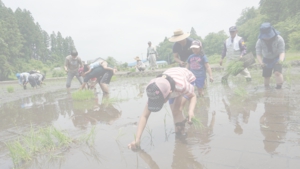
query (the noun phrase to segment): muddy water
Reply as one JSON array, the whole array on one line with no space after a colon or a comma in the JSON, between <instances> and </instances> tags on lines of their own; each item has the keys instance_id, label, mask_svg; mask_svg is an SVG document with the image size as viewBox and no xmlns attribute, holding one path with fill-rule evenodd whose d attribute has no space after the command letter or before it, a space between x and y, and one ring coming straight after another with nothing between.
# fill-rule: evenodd
<instances>
[{"instance_id":1,"label":"muddy water","mask_svg":"<svg viewBox=\"0 0 300 169\"><path fill-rule=\"evenodd\" d=\"M152 113L142 137L141 150L136 152L127 149L127 144L134 140L137 122L147 100L144 90L146 85L150 78L121 79L111 83L111 103L103 104L100 92L98 98L87 102L80 102L72 100L70 95L63 92L54 92L21 98L17 101L2 104L0 108L0 168L12 168L13 166L8 150L4 143L14 140L33 127L55 126L60 129L68 131L73 137L88 131L94 126L96 127L95 145L90 146L84 145L72 147L55 158L41 157L23 166L23 168L70 168L74 169L91 168L157 168L165 169L172 168L184 169L203 168L215 169L226 168L276 168L280 169L285 168L297 169L300 165L300 112L299 99L300 89L299 80L294 79L285 85L284 89L278 90L272 88L267 90L263 88L261 80L255 80L250 84L245 83L241 76L231 80L228 86L221 85L218 81L213 84L209 84L204 98L199 98L195 112L196 117L200 118L202 125L200 129L186 124L186 137L175 137L172 115L167 104L159 113Z\"/></svg>"}]
</instances>

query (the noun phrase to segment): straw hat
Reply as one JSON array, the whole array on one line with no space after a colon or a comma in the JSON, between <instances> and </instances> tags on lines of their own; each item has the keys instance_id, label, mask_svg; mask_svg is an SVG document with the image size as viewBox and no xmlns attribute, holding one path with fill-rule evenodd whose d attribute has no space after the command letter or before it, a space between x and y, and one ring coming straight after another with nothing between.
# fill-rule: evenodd
<instances>
[{"instance_id":1,"label":"straw hat","mask_svg":"<svg viewBox=\"0 0 300 169\"><path fill-rule=\"evenodd\" d=\"M138 60L142 60L137 56L133 59Z\"/></svg>"},{"instance_id":2,"label":"straw hat","mask_svg":"<svg viewBox=\"0 0 300 169\"><path fill-rule=\"evenodd\" d=\"M170 42L177 42L185 39L190 36L190 33L185 33L180 29L178 29L174 31L174 35L170 38L169 39Z\"/></svg>"}]
</instances>

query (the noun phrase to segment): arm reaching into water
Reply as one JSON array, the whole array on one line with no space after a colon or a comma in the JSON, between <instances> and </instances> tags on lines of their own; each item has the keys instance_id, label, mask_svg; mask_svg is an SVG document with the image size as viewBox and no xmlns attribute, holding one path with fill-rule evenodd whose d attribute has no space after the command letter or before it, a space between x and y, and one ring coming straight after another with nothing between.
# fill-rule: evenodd
<instances>
[{"instance_id":1,"label":"arm reaching into water","mask_svg":"<svg viewBox=\"0 0 300 169\"><path fill-rule=\"evenodd\" d=\"M128 148L134 150L139 148L140 142L141 137L145 127L148 119L151 113L148 109L148 108L147 104L144 109L143 113L140 118L139 121L137 131L135 136L135 140L129 144L128 143Z\"/></svg>"}]
</instances>

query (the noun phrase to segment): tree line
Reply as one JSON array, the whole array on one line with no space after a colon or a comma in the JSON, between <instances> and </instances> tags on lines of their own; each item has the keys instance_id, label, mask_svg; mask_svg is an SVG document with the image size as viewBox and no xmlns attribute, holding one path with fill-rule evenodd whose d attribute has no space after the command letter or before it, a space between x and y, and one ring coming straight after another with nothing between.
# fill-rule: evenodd
<instances>
[{"instance_id":1,"label":"tree line","mask_svg":"<svg viewBox=\"0 0 300 169\"><path fill-rule=\"evenodd\" d=\"M14 74L14 72L23 71L28 71L32 69L42 69L46 67L53 67L62 65L66 56L70 53L71 49L75 48L73 39L69 36L64 38L60 32L53 32L49 35L46 31L42 29L38 22L35 22L29 10L23 10L19 8L14 11L11 9L6 7L1 0L0 1L0 70L0 80L8 79L9 75Z\"/></svg>"},{"instance_id":2,"label":"tree line","mask_svg":"<svg viewBox=\"0 0 300 169\"><path fill-rule=\"evenodd\" d=\"M284 38L286 45L286 50L294 52L295 51L300 51L300 0L260 0L259 7L257 8L252 7L242 10L241 15L237 20L236 24L238 31L239 36L243 37L245 41L247 48L248 52L251 52L255 54L255 45L258 38L260 25L264 22L270 22L275 29L279 31L281 36ZM198 36L194 28L192 27L190 32L191 34L191 38L200 40L203 44L204 50L207 56L221 56L221 53L223 46L224 41L228 38L227 34L223 31L215 32L210 33L204 37L204 39ZM172 47L173 43L169 42L166 36L163 41L157 46L157 51L159 56L159 60L165 60L171 63L173 62ZM228 30L228 27L223 29Z\"/></svg>"}]
</instances>

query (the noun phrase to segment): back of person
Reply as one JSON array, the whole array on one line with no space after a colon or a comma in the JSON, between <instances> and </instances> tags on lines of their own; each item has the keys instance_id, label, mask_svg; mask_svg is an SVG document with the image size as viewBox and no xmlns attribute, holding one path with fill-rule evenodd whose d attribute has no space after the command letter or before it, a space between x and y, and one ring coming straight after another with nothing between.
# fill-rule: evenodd
<instances>
[{"instance_id":1,"label":"back of person","mask_svg":"<svg viewBox=\"0 0 300 169\"><path fill-rule=\"evenodd\" d=\"M173 98L179 96L179 95L188 94L188 96L192 93L194 92L194 87L190 84L196 80L196 78L192 72L185 68L177 67L173 67L175 68L171 68L162 73L163 74L165 74L171 77L175 82L175 91L173 91L170 98Z\"/></svg>"}]
</instances>

